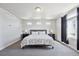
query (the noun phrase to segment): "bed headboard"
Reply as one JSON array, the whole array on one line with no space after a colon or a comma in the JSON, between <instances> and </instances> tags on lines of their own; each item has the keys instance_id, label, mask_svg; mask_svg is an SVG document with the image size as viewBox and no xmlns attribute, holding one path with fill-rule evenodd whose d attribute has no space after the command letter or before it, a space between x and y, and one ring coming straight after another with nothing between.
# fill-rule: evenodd
<instances>
[{"instance_id":1,"label":"bed headboard","mask_svg":"<svg viewBox=\"0 0 79 59\"><path fill-rule=\"evenodd\" d=\"M32 34L32 32L45 32L45 34L47 34L47 30L30 30L30 34Z\"/></svg>"}]
</instances>

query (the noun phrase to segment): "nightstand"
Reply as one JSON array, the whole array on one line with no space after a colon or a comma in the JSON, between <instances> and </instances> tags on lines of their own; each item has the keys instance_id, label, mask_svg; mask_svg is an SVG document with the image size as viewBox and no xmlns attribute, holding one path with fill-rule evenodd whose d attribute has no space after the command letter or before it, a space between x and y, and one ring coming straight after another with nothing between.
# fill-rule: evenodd
<instances>
[{"instance_id":1,"label":"nightstand","mask_svg":"<svg viewBox=\"0 0 79 59\"><path fill-rule=\"evenodd\" d=\"M50 36L55 40L56 40L55 35L56 34L47 34Z\"/></svg>"},{"instance_id":2,"label":"nightstand","mask_svg":"<svg viewBox=\"0 0 79 59\"><path fill-rule=\"evenodd\" d=\"M22 40L27 36L30 34L24 33L21 35L21 40Z\"/></svg>"}]
</instances>

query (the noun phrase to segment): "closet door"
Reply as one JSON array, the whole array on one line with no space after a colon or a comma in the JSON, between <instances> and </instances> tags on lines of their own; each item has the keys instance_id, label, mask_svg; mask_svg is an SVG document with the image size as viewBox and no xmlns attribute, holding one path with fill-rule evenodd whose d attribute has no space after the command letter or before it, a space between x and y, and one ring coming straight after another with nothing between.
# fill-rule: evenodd
<instances>
[{"instance_id":1,"label":"closet door","mask_svg":"<svg viewBox=\"0 0 79 59\"><path fill-rule=\"evenodd\" d=\"M69 42L69 44L72 48L77 49L77 17L74 17L67 19L67 39Z\"/></svg>"},{"instance_id":2,"label":"closet door","mask_svg":"<svg viewBox=\"0 0 79 59\"><path fill-rule=\"evenodd\" d=\"M68 41L66 40L67 36L67 25L66 14L65 16L61 18L61 41L67 44L68 44Z\"/></svg>"}]
</instances>

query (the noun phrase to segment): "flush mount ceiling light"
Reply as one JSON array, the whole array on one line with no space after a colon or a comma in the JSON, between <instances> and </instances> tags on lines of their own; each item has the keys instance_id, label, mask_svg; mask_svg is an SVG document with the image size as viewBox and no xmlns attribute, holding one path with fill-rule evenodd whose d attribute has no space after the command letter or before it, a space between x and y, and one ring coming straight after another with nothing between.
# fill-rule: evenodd
<instances>
[{"instance_id":1,"label":"flush mount ceiling light","mask_svg":"<svg viewBox=\"0 0 79 59\"><path fill-rule=\"evenodd\" d=\"M36 6L35 11L40 12L41 10L41 8L40 7L37 7Z\"/></svg>"},{"instance_id":2,"label":"flush mount ceiling light","mask_svg":"<svg viewBox=\"0 0 79 59\"><path fill-rule=\"evenodd\" d=\"M27 25L32 25L32 23L30 22L28 22Z\"/></svg>"}]
</instances>

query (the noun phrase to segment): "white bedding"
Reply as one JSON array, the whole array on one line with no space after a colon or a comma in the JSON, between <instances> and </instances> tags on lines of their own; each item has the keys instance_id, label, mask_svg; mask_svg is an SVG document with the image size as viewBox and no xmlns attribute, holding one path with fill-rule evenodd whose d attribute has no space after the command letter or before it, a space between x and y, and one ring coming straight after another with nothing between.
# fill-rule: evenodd
<instances>
[{"instance_id":1,"label":"white bedding","mask_svg":"<svg viewBox=\"0 0 79 59\"><path fill-rule=\"evenodd\" d=\"M37 35L32 34L28 36L23 39L21 43L21 48L25 46L26 45L53 45L54 41L53 38L46 34L43 34Z\"/></svg>"}]
</instances>

